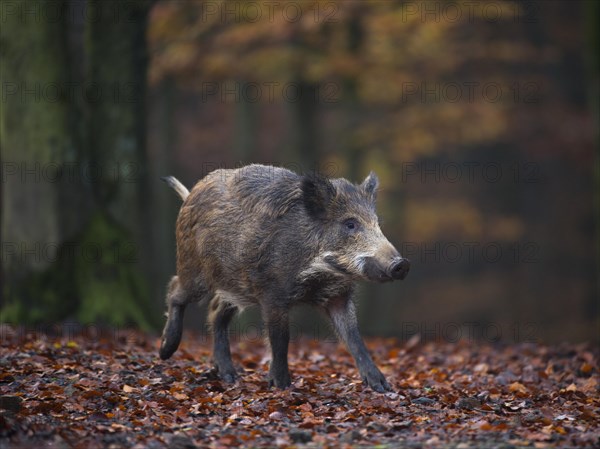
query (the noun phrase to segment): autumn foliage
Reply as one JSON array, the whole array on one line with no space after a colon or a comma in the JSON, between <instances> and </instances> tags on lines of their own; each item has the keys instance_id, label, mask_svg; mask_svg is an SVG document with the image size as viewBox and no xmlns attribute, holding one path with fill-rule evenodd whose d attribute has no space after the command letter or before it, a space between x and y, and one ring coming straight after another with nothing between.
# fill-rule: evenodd
<instances>
[{"instance_id":1,"label":"autumn foliage","mask_svg":"<svg viewBox=\"0 0 600 449\"><path fill-rule=\"evenodd\" d=\"M328 447L367 445L450 447L597 447L600 435L598 349L587 345L546 346L533 344L493 346L470 342L452 343L373 339L367 343L395 391L380 395L363 386L349 354L336 343L299 339L293 342L289 356L294 385L285 391L269 389L265 377L268 364L265 347L259 340L240 340L232 349L242 377L233 387L222 383L211 368L207 338L187 338L172 360L162 362L157 356L158 338L134 331L92 336L56 337L3 327L0 428L2 447L36 448L43 447L171 447L176 448L245 446L250 447L286 447L307 444Z\"/></svg>"}]
</instances>

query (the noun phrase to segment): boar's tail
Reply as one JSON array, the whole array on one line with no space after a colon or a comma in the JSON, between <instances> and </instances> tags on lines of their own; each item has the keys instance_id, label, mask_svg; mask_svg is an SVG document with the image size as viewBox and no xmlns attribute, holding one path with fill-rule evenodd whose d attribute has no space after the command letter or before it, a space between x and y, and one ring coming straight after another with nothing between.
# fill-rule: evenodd
<instances>
[{"instance_id":1,"label":"boar's tail","mask_svg":"<svg viewBox=\"0 0 600 449\"><path fill-rule=\"evenodd\" d=\"M184 201L188 197L189 193L188 189L179 181L174 177L173 176L169 176L167 177L162 177L161 179L168 184L171 188L175 190Z\"/></svg>"}]
</instances>

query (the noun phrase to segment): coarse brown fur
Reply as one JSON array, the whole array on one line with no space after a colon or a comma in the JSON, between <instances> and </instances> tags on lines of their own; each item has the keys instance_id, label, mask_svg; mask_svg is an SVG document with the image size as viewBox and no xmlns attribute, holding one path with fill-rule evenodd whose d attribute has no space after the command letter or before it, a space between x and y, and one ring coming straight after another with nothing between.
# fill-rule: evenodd
<instances>
[{"instance_id":1,"label":"coarse brown fur","mask_svg":"<svg viewBox=\"0 0 600 449\"><path fill-rule=\"evenodd\" d=\"M164 178L184 199L176 224L177 256L177 274L170 282L167 295L168 312L160 352L161 359L169 358L177 348L181 339L183 315L186 305L193 302L210 301L209 318L214 337L214 360L221 377L231 383L237 378L231 359L226 328L236 311L250 305L259 305L267 328L273 357L269 374L270 382L283 389L290 384L287 357L289 334L289 309L298 303L307 302L327 311L338 334L354 357L364 380L377 391L389 390L389 385L372 361L358 332L354 307L351 296L355 282L361 278L380 282L405 278L409 268L408 260L402 258L381 232L375 210L377 179L372 172L361 185L355 185L342 178L330 180L316 174L302 176L282 168L258 165L252 165L233 170L216 170L197 183L189 193L175 178Z\"/></svg>"}]
</instances>

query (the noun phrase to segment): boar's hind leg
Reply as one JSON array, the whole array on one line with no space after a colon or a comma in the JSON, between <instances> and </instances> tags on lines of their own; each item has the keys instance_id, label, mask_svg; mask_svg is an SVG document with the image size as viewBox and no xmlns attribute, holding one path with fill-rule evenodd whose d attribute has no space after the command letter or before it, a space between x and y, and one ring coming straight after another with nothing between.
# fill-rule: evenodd
<instances>
[{"instance_id":1,"label":"boar's hind leg","mask_svg":"<svg viewBox=\"0 0 600 449\"><path fill-rule=\"evenodd\" d=\"M350 297L346 298L338 298L330 300L326 307L326 310L340 339L344 342L347 348L355 360L361 376L364 382L377 392L391 391L391 388L383 375L374 363L360 335L358 327L355 306Z\"/></svg>"},{"instance_id":2,"label":"boar's hind leg","mask_svg":"<svg viewBox=\"0 0 600 449\"><path fill-rule=\"evenodd\" d=\"M291 383L287 360L289 340L289 318L288 309L281 307L277 307L270 304L263 307L263 314L267 327L272 356L269 373L269 385L282 389L287 388Z\"/></svg>"},{"instance_id":3,"label":"boar's hind leg","mask_svg":"<svg viewBox=\"0 0 600 449\"><path fill-rule=\"evenodd\" d=\"M209 310L210 310L208 319L213 332L213 354L215 366L222 380L228 383L233 383L237 380L237 375L231 359L230 347L228 333L228 327L231 320L235 315L237 311L237 307L221 300L218 294L213 297L210 303Z\"/></svg>"},{"instance_id":4,"label":"boar's hind leg","mask_svg":"<svg viewBox=\"0 0 600 449\"><path fill-rule=\"evenodd\" d=\"M183 325L183 318L186 305L194 300L198 301L202 299L203 294L191 294L181 287L178 276L173 276L169 284L166 301L168 309L167 314L167 320L162 334L161 345L159 352L160 358L164 360L170 358L173 353L177 350L181 340Z\"/></svg>"}]
</instances>

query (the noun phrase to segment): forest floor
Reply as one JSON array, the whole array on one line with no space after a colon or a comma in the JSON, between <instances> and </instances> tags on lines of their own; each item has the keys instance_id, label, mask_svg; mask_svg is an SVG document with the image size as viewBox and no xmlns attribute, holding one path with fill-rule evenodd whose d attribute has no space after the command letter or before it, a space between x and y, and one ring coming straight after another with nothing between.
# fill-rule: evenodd
<instances>
[{"instance_id":1,"label":"forest floor","mask_svg":"<svg viewBox=\"0 0 600 449\"><path fill-rule=\"evenodd\" d=\"M265 377L268 366L265 344L257 339L236 341L231 349L242 376L235 386L222 383L210 366L210 339L186 334L181 347L170 360L162 361L157 357L158 337L134 331L118 332L108 335L51 336L2 326L0 360L0 448L79 448L120 447L191 449L195 447L406 447L483 448L544 447L600 447L599 348L588 344L548 346L533 344L499 345L411 341L401 342L391 339L370 339L367 344L395 391L380 395L363 386L350 355L337 343L299 339L292 342L289 355L293 386L283 392L269 388Z\"/></svg>"}]
</instances>

